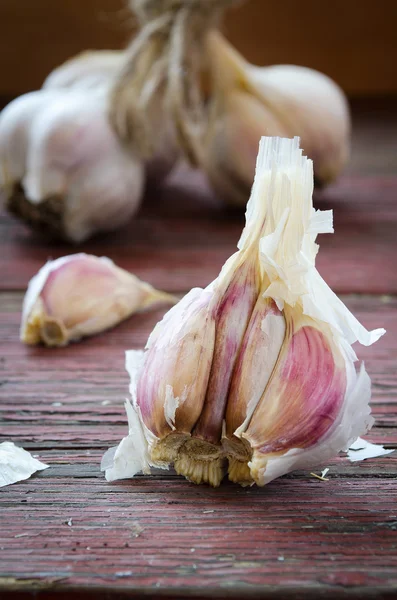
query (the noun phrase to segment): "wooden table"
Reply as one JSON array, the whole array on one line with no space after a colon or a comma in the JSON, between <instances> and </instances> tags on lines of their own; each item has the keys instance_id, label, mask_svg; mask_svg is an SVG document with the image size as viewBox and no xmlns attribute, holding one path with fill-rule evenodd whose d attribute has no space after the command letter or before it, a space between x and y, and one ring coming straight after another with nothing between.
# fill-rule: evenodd
<instances>
[{"instance_id":1,"label":"wooden table","mask_svg":"<svg viewBox=\"0 0 397 600\"><path fill-rule=\"evenodd\" d=\"M218 489L196 486L170 472L108 484L98 468L102 452L119 441L127 431L123 400L128 391L128 378L124 368L124 349L142 347L162 311L136 316L111 331L63 349L26 348L18 342L21 301L28 280L49 256L57 257L74 251L66 245L45 243L12 218L2 214L0 222L1 436L25 447L51 467L27 480L0 490L0 586L3 598L65 598L76 592L78 598L119 598L123 597L178 598L389 598L397 596L397 460L395 455L352 464L342 457L327 463L330 481L320 482L304 471L279 479L263 489L237 487L226 482ZM384 326L389 332L375 347L358 349L373 380L373 410L377 423L367 438L391 448L397 447L397 147L397 114L385 103L356 104L353 156L348 172L332 187L316 194L316 206L334 209L336 234L322 237L318 266L323 276L368 328ZM226 211L206 187L200 175L181 170L161 191L150 193L141 215L122 231L84 244L79 250L112 257L118 264L161 288L181 294L195 285L204 285L217 275L224 260L233 252L243 223L243 212Z\"/></svg>"}]
</instances>

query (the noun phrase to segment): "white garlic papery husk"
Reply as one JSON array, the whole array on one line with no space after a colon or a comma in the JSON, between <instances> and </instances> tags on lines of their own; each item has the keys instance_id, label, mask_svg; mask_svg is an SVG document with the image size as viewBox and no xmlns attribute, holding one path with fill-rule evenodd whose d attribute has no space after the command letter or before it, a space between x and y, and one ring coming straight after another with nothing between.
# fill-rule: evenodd
<instances>
[{"instance_id":1,"label":"white garlic papery husk","mask_svg":"<svg viewBox=\"0 0 397 600\"><path fill-rule=\"evenodd\" d=\"M118 267L108 258L79 253L47 262L31 280L24 299L20 337L23 342L30 345L42 343L48 346L64 346L71 342L100 332L112 327L133 314L146 310L162 303L176 303L176 297L157 290L147 283L142 281L132 274Z\"/></svg>"},{"instance_id":2,"label":"white garlic papery husk","mask_svg":"<svg viewBox=\"0 0 397 600\"><path fill-rule=\"evenodd\" d=\"M321 185L329 183L337 177L348 159L350 142L350 118L347 100L342 90L327 76L317 71L300 66L282 65L259 67L249 64L218 31L214 30L207 35L207 47L210 67L212 71L209 122L202 149L201 163L216 191L228 201L235 204L245 204L254 174L258 142L262 135L271 136L300 137L305 154L314 161L315 180Z\"/></svg>"},{"instance_id":3,"label":"white garlic papery husk","mask_svg":"<svg viewBox=\"0 0 397 600\"><path fill-rule=\"evenodd\" d=\"M12 442L0 442L0 488L27 479L36 472L49 468L49 466L39 461L27 451L22 448L17 446Z\"/></svg>"},{"instance_id":4,"label":"white garlic papery husk","mask_svg":"<svg viewBox=\"0 0 397 600\"><path fill-rule=\"evenodd\" d=\"M89 94L81 90L68 91L49 89L26 94L8 105L0 115L0 185L5 190L7 208L12 212L36 228L70 241L78 243L98 232L112 230L124 225L139 208L144 187L144 168L138 158L121 147L106 117L106 95L100 92Z\"/></svg>"},{"instance_id":5,"label":"white garlic papery husk","mask_svg":"<svg viewBox=\"0 0 397 600\"><path fill-rule=\"evenodd\" d=\"M356 357L350 345L357 340L364 345L372 344L385 332L382 328L369 333L355 318L321 278L315 267L318 233L332 233L332 211L315 211L312 204L313 178L312 161L302 156L298 139L262 138L257 163L255 179L246 213L246 225L238 245L239 250L226 262L218 278L204 290L194 289L167 313L151 334L145 352L129 352L126 365L130 373L132 403L128 404L129 435L105 456L103 467L109 480L131 476L139 470L147 473L151 465L165 467L173 463L176 471L196 483L206 482L217 487L227 469L231 480L244 485L262 485L294 469L310 468L336 455L370 427L370 380L362 365L357 375L354 365Z\"/></svg>"}]
</instances>

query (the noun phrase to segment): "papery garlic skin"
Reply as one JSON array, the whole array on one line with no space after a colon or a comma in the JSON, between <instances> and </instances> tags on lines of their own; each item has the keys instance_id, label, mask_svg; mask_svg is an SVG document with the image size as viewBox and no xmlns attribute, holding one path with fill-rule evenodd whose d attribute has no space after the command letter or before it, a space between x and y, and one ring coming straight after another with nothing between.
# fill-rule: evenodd
<instances>
[{"instance_id":1,"label":"papery garlic skin","mask_svg":"<svg viewBox=\"0 0 397 600\"><path fill-rule=\"evenodd\" d=\"M36 226L47 230L51 233L75 242L80 242L97 232L115 229L126 223L137 210L143 193L144 169L138 159L121 148L106 118L106 98L95 94L91 97L81 91L57 92L48 90L34 93L18 99L0 115L0 163L4 172L3 183L8 196L6 202L9 209ZM24 196L17 188L18 184L23 188ZM11 170L15 162L17 169Z\"/></svg>"},{"instance_id":2,"label":"papery garlic skin","mask_svg":"<svg viewBox=\"0 0 397 600\"><path fill-rule=\"evenodd\" d=\"M81 253L64 257L48 262L30 282L24 299L20 337L25 344L33 345L41 342L48 346L64 346L70 342L100 332L117 324L134 313L146 309L159 302L175 302L175 297L156 290L130 273L116 266L111 260Z\"/></svg>"},{"instance_id":3,"label":"papery garlic skin","mask_svg":"<svg viewBox=\"0 0 397 600\"><path fill-rule=\"evenodd\" d=\"M128 475L140 465L143 470L152 464L167 467L172 461L176 470L192 482L219 485L228 462L229 479L242 485L264 485L279 476L299 468L310 468L336 455L369 429L374 420L370 417L370 380L362 365L358 374L353 363L358 359L350 346L356 341L369 346L386 333L382 328L368 332L328 287L315 268L317 234L333 232L332 211L315 211L312 204L313 180L313 162L302 155L298 139L262 138L257 161L255 180L246 212L246 224L238 244L239 249L226 263L217 279L205 290L193 290L165 316L152 333L145 353L131 367L132 430L139 426L146 444L135 443L130 434L117 449L107 468L108 477ZM133 452L133 470L129 465L127 449Z\"/></svg>"},{"instance_id":4,"label":"papery garlic skin","mask_svg":"<svg viewBox=\"0 0 397 600\"><path fill-rule=\"evenodd\" d=\"M306 155L314 161L315 177L319 183L326 184L334 180L346 163L349 154L350 138L350 118L347 100L341 89L328 77L312 69L291 65L279 65L268 67L257 67L246 62L218 31L214 31L208 34L207 40L213 84L209 123L202 150L201 163L216 191L233 204L244 204L254 175L258 141L261 135L271 136L300 137Z\"/></svg>"}]
</instances>

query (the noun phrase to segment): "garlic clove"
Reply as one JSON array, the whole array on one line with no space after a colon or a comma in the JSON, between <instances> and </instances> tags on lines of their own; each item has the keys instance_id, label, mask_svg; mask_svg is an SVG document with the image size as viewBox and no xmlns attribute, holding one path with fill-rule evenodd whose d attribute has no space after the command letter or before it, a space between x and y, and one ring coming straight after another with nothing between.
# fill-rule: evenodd
<instances>
[{"instance_id":1,"label":"garlic clove","mask_svg":"<svg viewBox=\"0 0 397 600\"><path fill-rule=\"evenodd\" d=\"M174 463L175 470L196 483L207 482L216 487L223 477L224 455L220 441L231 379L235 363L242 340L257 297L260 283L260 275L257 264L257 249L254 247L245 252L234 254L233 266L227 264L217 283L214 287L214 296L211 308L216 327L215 342L209 378L203 406L198 420L192 432L192 436L181 448Z\"/></svg>"},{"instance_id":2,"label":"garlic clove","mask_svg":"<svg viewBox=\"0 0 397 600\"><path fill-rule=\"evenodd\" d=\"M336 177L346 163L349 153L350 119L347 101L341 89L327 76L308 68L290 65L281 65L270 67L257 67L249 64L225 39L218 31L213 31L207 36L208 52L211 59L212 79L214 88L208 129L201 154L201 163L215 189L232 203L239 204L244 203L254 175L256 150L260 135L289 137L299 136L306 153L314 162L316 179L321 183L328 183Z\"/></svg>"},{"instance_id":3,"label":"garlic clove","mask_svg":"<svg viewBox=\"0 0 397 600\"><path fill-rule=\"evenodd\" d=\"M253 413L246 431L241 434L244 439L248 441L252 450L252 457L249 463L252 478L258 485L263 485L270 480L266 477L266 467L268 462L291 451L297 451L313 447L326 435L337 421L347 389L347 372L344 355L332 339L332 332L296 310L285 308L284 313L287 324L287 334L276 367L263 395Z\"/></svg>"},{"instance_id":4,"label":"garlic clove","mask_svg":"<svg viewBox=\"0 0 397 600\"><path fill-rule=\"evenodd\" d=\"M24 301L20 337L23 342L30 345L42 343L48 346L64 346L83 337L98 333L117 324L135 312L144 310L159 302L175 302L175 297L156 290L130 273L118 267L108 258L100 258L82 253L64 257L47 263L30 282Z\"/></svg>"},{"instance_id":5,"label":"garlic clove","mask_svg":"<svg viewBox=\"0 0 397 600\"><path fill-rule=\"evenodd\" d=\"M153 463L159 465L167 465L175 456L177 449L189 436L202 410L211 366L215 336L215 323L209 308L212 295L211 290L195 288L167 313L161 322L157 324L147 343L144 361L137 380L137 403L143 423L156 441L151 447L150 456Z\"/></svg>"},{"instance_id":6,"label":"garlic clove","mask_svg":"<svg viewBox=\"0 0 397 600\"><path fill-rule=\"evenodd\" d=\"M284 316L271 299L265 298L261 294L257 301L247 328L236 363L230 388L225 419L225 430L222 441L223 447L228 456L229 468L229 479L240 483L253 481L246 466L251 454L241 435L245 431L258 404L266 388L275 366L285 337L286 325Z\"/></svg>"},{"instance_id":7,"label":"garlic clove","mask_svg":"<svg viewBox=\"0 0 397 600\"><path fill-rule=\"evenodd\" d=\"M9 135L4 138L1 147L1 156L6 156L9 164L13 163L15 156L19 170L12 183L20 181L24 194L20 192L17 186L8 186L6 203L10 211L37 227L74 242L80 242L97 232L115 229L125 223L138 209L143 191L144 171L142 164L130 153L125 152L120 146L106 118L106 99L98 96L88 97L84 92L70 91L66 95L62 92L40 91L32 98L23 97L17 100L18 106L11 124ZM0 128L7 129L9 120L13 115L11 109L0 116Z\"/></svg>"}]
</instances>

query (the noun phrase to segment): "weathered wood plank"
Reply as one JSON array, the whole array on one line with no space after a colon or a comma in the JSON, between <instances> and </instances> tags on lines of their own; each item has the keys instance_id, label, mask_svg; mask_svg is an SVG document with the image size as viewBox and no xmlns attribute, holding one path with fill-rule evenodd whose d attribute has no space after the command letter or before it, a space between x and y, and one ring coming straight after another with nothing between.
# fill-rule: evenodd
<instances>
[{"instance_id":1,"label":"weathered wood plank","mask_svg":"<svg viewBox=\"0 0 397 600\"><path fill-rule=\"evenodd\" d=\"M69 477L39 477L9 488L0 518L7 527L1 527L0 544L8 549L1 566L3 576L44 579L61 577L63 586L71 584L126 586L179 589L197 587L203 595L214 586L226 596L231 585L247 595L281 582L292 591L299 585L332 585L337 592L339 585L396 585L397 559L393 551L396 538L395 481L387 479L359 481L339 479L323 483L305 478L285 478L275 482L265 490L235 488L227 484L219 490L194 486L167 476L151 479L140 477L131 482L108 484L97 478L74 480L72 485ZM332 485L332 504L329 490Z\"/></svg>"}]
</instances>

